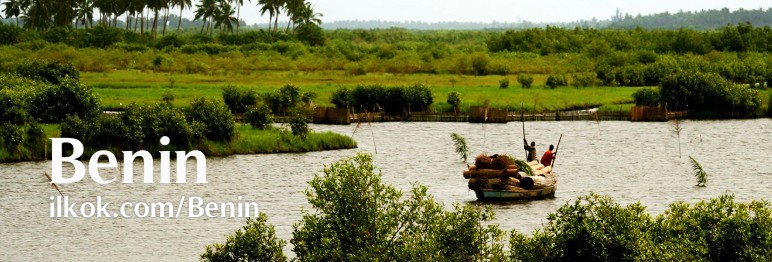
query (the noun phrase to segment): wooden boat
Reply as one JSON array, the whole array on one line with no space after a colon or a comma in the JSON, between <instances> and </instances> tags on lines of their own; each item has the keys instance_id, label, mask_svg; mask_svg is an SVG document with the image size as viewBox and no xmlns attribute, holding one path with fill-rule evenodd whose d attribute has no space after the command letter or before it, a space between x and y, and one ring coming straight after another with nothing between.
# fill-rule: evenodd
<instances>
[{"instance_id":1,"label":"wooden boat","mask_svg":"<svg viewBox=\"0 0 772 262\"><path fill-rule=\"evenodd\" d=\"M534 171L535 176L528 176L524 173L515 171L514 175L511 169L505 170L482 169L478 170L473 166L464 172L464 177L469 179L469 189L473 190L478 200L510 200L537 199L554 197L557 187L557 176L549 167L545 168L537 164L528 163L532 168L537 170Z\"/></svg>"},{"instance_id":2,"label":"wooden boat","mask_svg":"<svg viewBox=\"0 0 772 262\"><path fill-rule=\"evenodd\" d=\"M515 200L553 198L557 188L556 180L555 178L555 183L550 186L542 188L529 190L519 187L511 186L505 189L482 188L473 190L478 200Z\"/></svg>"}]
</instances>

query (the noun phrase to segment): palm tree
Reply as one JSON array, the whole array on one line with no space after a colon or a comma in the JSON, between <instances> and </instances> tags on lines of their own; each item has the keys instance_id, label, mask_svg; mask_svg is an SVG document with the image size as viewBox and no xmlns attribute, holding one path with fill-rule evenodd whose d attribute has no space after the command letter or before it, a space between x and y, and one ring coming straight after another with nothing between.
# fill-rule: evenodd
<instances>
[{"instance_id":1,"label":"palm tree","mask_svg":"<svg viewBox=\"0 0 772 262\"><path fill-rule=\"evenodd\" d=\"M178 33L179 32L182 19L182 13L185 8L190 9L192 8L192 4L191 0L174 0L172 1L176 1L176 5L180 7L180 14L177 29Z\"/></svg>"},{"instance_id":2,"label":"palm tree","mask_svg":"<svg viewBox=\"0 0 772 262\"><path fill-rule=\"evenodd\" d=\"M16 25L19 26L19 16L23 13L21 12L28 8L30 4L30 0L10 0L4 3L5 7L3 11L6 19L11 17L15 17L16 21Z\"/></svg>"},{"instance_id":3,"label":"palm tree","mask_svg":"<svg viewBox=\"0 0 772 262\"><path fill-rule=\"evenodd\" d=\"M320 18L324 15L320 13L315 13L311 4L306 2L302 8L293 16L293 22L296 26L304 24L314 24L321 25L322 22Z\"/></svg>"},{"instance_id":4,"label":"palm tree","mask_svg":"<svg viewBox=\"0 0 772 262\"><path fill-rule=\"evenodd\" d=\"M287 27L284 31L288 32L290 28L290 25L294 22L296 15L302 10L300 9L304 9L306 3L305 0L284 0L284 9L286 10L288 18Z\"/></svg>"},{"instance_id":5,"label":"palm tree","mask_svg":"<svg viewBox=\"0 0 772 262\"><path fill-rule=\"evenodd\" d=\"M217 9L217 5L216 0L202 0L200 4L196 5L197 9L195 13L194 21L195 20L203 19L204 22L202 26L201 33L203 33L205 28L207 24L207 20L209 20L209 25L211 25L211 20L215 15ZM209 31L209 29L206 30Z\"/></svg>"},{"instance_id":6,"label":"palm tree","mask_svg":"<svg viewBox=\"0 0 772 262\"><path fill-rule=\"evenodd\" d=\"M237 35L239 33L240 21L240 9L244 4L244 0L229 0L235 2L237 5L237 9L236 14L237 14L236 18L237 20L236 27L236 31ZM249 1L250 4L251 2L251 0L247 0Z\"/></svg>"},{"instance_id":7,"label":"palm tree","mask_svg":"<svg viewBox=\"0 0 772 262\"><path fill-rule=\"evenodd\" d=\"M24 22L24 27L29 29L42 30L49 28L53 24L50 3L46 1L38 0L33 0L30 6L24 13L21 18Z\"/></svg>"},{"instance_id":8,"label":"palm tree","mask_svg":"<svg viewBox=\"0 0 772 262\"><path fill-rule=\"evenodd\" d=\"M93 18L94 3L93 0L80 0L78 4L75 12L76 18L75 28L77 29L78 24L83 24L85 28L91 26Z\"/></svg>"},{"instance_id":9,"label":"palm tree","mask_svg":"<svg viewBox=\"0 0 772 262\"><path fill-rule=\"evenodd\" d=\"M259 0L257 5L262 5L260 10L262 16L267 12L269 13L269 32L271 29L271 22L270 20L274 20L273 25L273 32L277 32L278 18L280 14L281 9L285 4L285 0Z\"/></svg>"},{"instance_id":10,"label":"palm tree","mask_svg":"<svg viewBox=\"0 0 772 262\"><path fill-rule=\"evenodd\" d=\"M233 29L233 23L238 23L238 19L232 15L236 14L232 7L227 1L220 1L216 10L215 19L215 28L219 28L221 32L227 31L232 33Z\"/></svg>"}]
</instances>

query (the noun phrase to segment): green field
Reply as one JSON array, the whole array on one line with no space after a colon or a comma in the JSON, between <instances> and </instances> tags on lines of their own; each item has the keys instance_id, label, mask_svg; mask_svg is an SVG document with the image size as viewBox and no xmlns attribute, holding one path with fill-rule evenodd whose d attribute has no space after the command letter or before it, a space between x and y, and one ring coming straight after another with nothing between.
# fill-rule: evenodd
<instances>
[{"instance_id":1,"label":"green field","mask_svg":"<svg viewBox=\"0 0 772 262\"><path fill-rule=\"evenodd\" d=\"M353 139L347 136L330 132L310 132L305 140L293 135L288 131L283 131L279 128L264 130L255 129L248 125L237 124L235 138L228 142L215 142L207 141L200 144L195 149L203 152L208 156L224 156L238 154L287 153L294 152L304 152L343 149L356 148L357 144ZM4 147L0 147L0 163L5 162L27 161L44 159L44 155L33 155L26 153L29 149L23 148L17 153L10 152ZM42 124L43 129L47 137L60 137L60 124ZM46 144L46 158L50 158L51 144L49 139ZM117 155L121 155L119 149L108 149ZM96 151L87 149L83 157L89 157L89 152Z\"/></svg>"},{"instance_id":2,"label":"green field","mask_svg":"<svg viewBox=\"0 0 772 262\"><path fill-rule=\"evenodd\" d=\"M174 104L178 106L187 106L195 97L203 97L221 99L222 88L230 85L242 88L252 89L260 93L274 91L286 84L296 85L304 92L313 91L318 95L314 101L318 106L331 106L330 97L332 92L341 87L351 87L361 84L378 84L388 86L403 86L421 83L428 85L431 89L434 97L433 110L437 112L448 112L453 110L445 101L449 92L461 93L462 111L466 111L469 106L481 105L488 101L492 107L503 108L519 111L523 106L527 112L549 111L592 106L610 106L615 110L619 110L617 104L628 104L632 102L632 93L641 87L562 87L551 89L544 87L545 75L537 75L534 87L527 89L521 88L516 81L516 76L479 76L432 74L405 74L373 73L353 76L341 71L323 71L309 72L287 71L258 71L248 75L214 75L161 73L146 71L115 71L107 73L82 73L81 78L82 82L94 88L95 93L102 99L103 107L109 110L118 110L131 103L147 104L159 102L164 94L172 94L175 98ZM499 88L500 79L510 79L510 88Z\"/></svg>"}]
</instances>

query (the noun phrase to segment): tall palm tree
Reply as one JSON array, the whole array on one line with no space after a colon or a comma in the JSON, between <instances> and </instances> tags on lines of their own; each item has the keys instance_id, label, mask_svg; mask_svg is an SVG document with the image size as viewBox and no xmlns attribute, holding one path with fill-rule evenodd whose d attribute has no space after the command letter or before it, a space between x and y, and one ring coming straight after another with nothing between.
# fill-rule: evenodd
<instances>
[{"instance_id":1,"label":"tall palm tree","mask_svg":"<svg viewBox=\"0 0 772 262\"><path fill-rule=\"evenodd\" d=\"M311 4L306 2L303 8L299 9L297 13L293 17L293 22L296 26L307 23L309 24L313 23L314 24L321 25L322 22L320 18L324 15L320 13L315 13Z\"/></svg>"},{"instance_id":2,"label":"tall palm tree","mask_svg":"<svg viewBox=\"0 0 772 262\"><path fill-rule=\"evenodd\" d=\"M237 35L239 33L240 21L240 9L244 4L244 0L229 0L237 4L236 18L237 20L236 27L236 31ZM251 2L251 0L247 0L249 1L250 4Z\"/></svg>"},{"instance_id":3,"label":"tall palm tree","mask_svg":"<svg viewBox=\"0 0 772 262\"><path fill-rule=\"evenodd\" d=\"M207 24L208 19L211 26L211 20L215 15L217 9L217 5L216 0L202 0L197 6L196 4L197 10L196 8L194 20L203 19L203 23L201 33L204 33L204 29Z\"/></svg>"},{"instance_id":4,"label":"tall palm tree","mask_svg":"<svg viewBox=\"0 0 772 262\"><path fill-rule=\"evenodd\" d=\"M24 27L27 28L37 30L44 30L50 27L53 23L52 18L53 16L51 12L50 2L41 0L33 0L30 6L24 13L21 18L24 22Z\"/></svg>"},{"instance_id":5,"label":"tall palm tree","mask_svg":"<svg viewBox=\"0 0 772 262\"><path fill-rule=\"evenodd\" d=\"M182 14L183 10L192 8L192 4L191 0L173 0L177 3L175 5L180 7L180 14L177 29L178 33L179 32L182 19Z\"/></svg>"},{"instance_id":6,"label":"tall palm tree","mask_svg":"<svg viewBox=\"0 0 772 262\"><path fill-rule=\"evenodd\" d=\"M233 23L238 23L238 18L234 17L235 11L229 3L225 1L220 1L216 10L215 19L215 27L220 29L221 33L226 31L229 32L233 32Z\"/></svg>"},{"instance_id":7,"label":"tall palm tree","mask_svg":"<svg viewBox=\"0 0 772 262\"><path fill-rule=\"evenodd\" d=\"M260 10L262 16L267 12L269 13L269 32L271 29L271 22L270 20L274 20L273 25L273 32L276 32L278 23L278 18L280 14L281 10L285 4L285 0L259 0L257 5L262 5Z\"/></svg>"},{"instance_id":8,"label":"tall palm tree","mask_svg":"<svg viewBox=\"0 0 772 262\"><path fill-rule=\"evenodd\" d=\"M92 25L94 5L94 0L80 0L78 4L75 12L76 18L75 28L77 29L78 24L83 24L86 28Z\"/></svg>"},{"instance_id":9,"label":"tall palm tree","mask_svg":"<svg viewBox=\"0 0 772 262\"><path fill-rule=\"evenodd\" d=\"M6 19L11 17L15 17L16 21L16 25L19 26L19 16L23 13L21 12L28 8L30 4L30 0L9 0L3 4L5 7L3 11Z\"/></svg>"},{"instance_id":10,"label":"tall palm tree","mask_svg":"<svg viewBox=\"0 0 772 262\"><path fill-rule=\"evenodd\" d=\"M294 19L296 15L300 10L304 8L306 3L305 0L284 0L284 8L287 14L288 20L287 25L287 29L286 27L285 31L288 32L292 23L294 23Z\"/></svg>"}]
</instances>

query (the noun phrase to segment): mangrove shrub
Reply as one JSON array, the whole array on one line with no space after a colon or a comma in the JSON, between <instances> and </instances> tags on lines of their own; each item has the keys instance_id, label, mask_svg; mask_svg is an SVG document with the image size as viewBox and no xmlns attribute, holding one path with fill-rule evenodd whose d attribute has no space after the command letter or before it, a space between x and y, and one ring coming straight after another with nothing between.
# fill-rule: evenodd
<instances>
[{"instance_id":1,"label":"mangrove shrub","mask_svg":"<svg viewBox=\"0 0 772 262\"><path fill-rule=\"evenodd\" d=\"M644 88L638 90L633 93L633 96L636 106L646 106L655 107L659 105L660 96L659 94L659 90L650 88Z\"/></svg>"},{"instance_id":2,"label":"mangrove shrub","mask_svg":"<svg viewBox=\"0 0 772 262\"><path fill-rule=\"evenodd\" d=\"M241 229L237 230L234 234L227 236L225 244L216 243L207 246L205 253L200 256L201 260L209 262L240 261L269 261L273 262L284 261L288 261L282 249L286 241L277 238L274 226L267 223L267 216L262 212L256 219L248 218L245 226Z\"/></svg>"},{"instance_id":3,"label":"mangrove shrub","mask_svg":"<svg viewBox=\"0 0 772 262\"><path fill-rule=\"evenodd\" d=\"M757 91L751 89L743 85L736 85L728 81L719 75L714 73L689 72L683 71L664 78L660 86L660 92L661 100L670 110L687 110L710 111L715 110L724 115L752 116L756 114L760 106L760 99Z\"/></svg>"},{"instance_id":4,"label":"mangrove shrub","mask_svg":"<svg viewBox=\"0 0 772 262\"><path fill-rule=\"evenodd\" d=\"M207 139L215 141L228 141L235 135L235 121L233 116L227 107L223 103L213 100L208 100L204 98L196 98L192 104L186 115L188 120L194 127L199 126L203 128L203 130L194 130L194 132L201 132Z\"/></svg>"}]
</instances>

